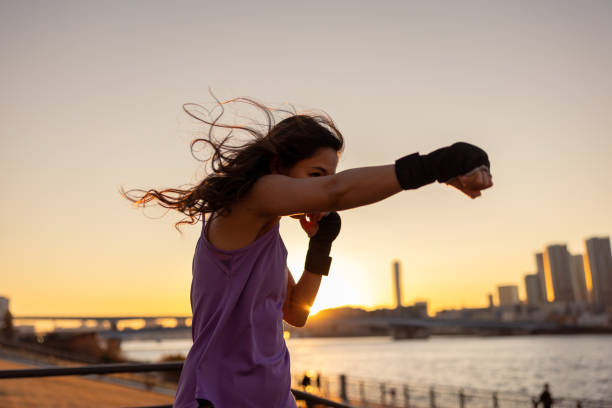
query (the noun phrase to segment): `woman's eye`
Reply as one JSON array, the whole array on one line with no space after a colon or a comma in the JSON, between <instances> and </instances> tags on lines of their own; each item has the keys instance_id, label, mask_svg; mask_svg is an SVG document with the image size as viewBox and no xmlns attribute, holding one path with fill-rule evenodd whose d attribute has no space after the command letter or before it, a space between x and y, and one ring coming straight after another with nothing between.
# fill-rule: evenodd
<instances>
[{"instance_id":1,"label":"woman's eye","mask_svg":"<svg viewBox=\"0 0 612 408\"><path fill-rule=\"evenodd\" d=\"M312 172L314 173L309 173L309 176L312 177L317 177L321 176L321 173L319 172Z\"/></svg>"}]
</instances>

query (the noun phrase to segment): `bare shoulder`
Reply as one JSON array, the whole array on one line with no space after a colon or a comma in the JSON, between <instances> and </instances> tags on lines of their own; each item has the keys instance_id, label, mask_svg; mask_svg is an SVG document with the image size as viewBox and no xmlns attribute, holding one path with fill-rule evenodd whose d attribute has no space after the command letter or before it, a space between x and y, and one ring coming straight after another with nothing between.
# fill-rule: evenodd
<instances>
[{"instance_id":1,"label":"bare shoulder","mask_svg":"<svg viewBox=\"0 0 612 408\"><path fill-rule=\"evenodd\" d=\"M278 222L278 218L259 216L245 208L245 203L241 202L235 204L229 214L215 217L210 222L207 229L207 238L212 245L218 249L225 250L236 250L248 245L253 242L271 228Z\"/></svg>"}]
</instances>

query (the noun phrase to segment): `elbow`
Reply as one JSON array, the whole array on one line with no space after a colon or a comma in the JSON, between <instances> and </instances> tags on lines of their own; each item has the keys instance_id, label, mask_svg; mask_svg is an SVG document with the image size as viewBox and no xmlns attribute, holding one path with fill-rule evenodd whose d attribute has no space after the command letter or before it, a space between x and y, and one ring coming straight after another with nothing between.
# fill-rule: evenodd
<instances>
[{"instance_id":1,"label":"elbow","mask_svg":"<svg viewBox=\"0 0 612 408\"><path fill-rule=\"evenodd\" d=\"M300 328L305 326L308 318L309 313L301 310L297 310L293 309L293 310L285 312L283 315L283 319L292 326Z\"/></svg>"},{"instance_id":2,"label":"elbow","mask_svg":"<svg viewBox=\"0 0 612 408\"><path fill-rule=\"evenodd\" d=\"M303 317L293 316L285 316L284 319L287 323L294 327L301 328L305 326L307 320L307 316L302 318Z\"/></svg>"},{"instance_id":3,"label":"elbow","mask_svg":"<svg viewBox=\"0 0 612 408\"><path fill-rule=\"evenodd\" d=\"M297 319L292 325L295 327L301 328L305 326L307 319L308 318L303 318L305 319Z\"/></svg>"}]
</instances>

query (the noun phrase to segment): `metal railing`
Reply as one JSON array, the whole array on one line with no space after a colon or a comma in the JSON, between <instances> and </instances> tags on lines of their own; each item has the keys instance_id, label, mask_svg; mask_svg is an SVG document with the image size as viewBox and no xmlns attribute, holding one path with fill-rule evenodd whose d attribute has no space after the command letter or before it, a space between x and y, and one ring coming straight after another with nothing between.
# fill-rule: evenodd
<instances>
[{"instance_id":1,"label":"metal railing","mask_svg":"<svg viewBox=\"0 0 612 408\"><path fill-rule=\"evenodd\" d=\"M183 367L183 362L168 362L164 363L145 363L139 364L127 363L105 364L94 364L82 366L70 367L35 368L21 369L0 370L0 379L11 379L34 378L77 375L106 374L164 371L180 371ZM291 389L292 392L297 401L304 401L307 407L321 406L335 408L353 408L355 407L334 401L303 391ZM172 408L172 405L156 405L158 406L136 407L131 408Z\"/></svg>"},{"instance_id":2,"label":"metal railing","mask_svg":"<svg viewBox=\"0 0 612 408\"><path fill-rule=\"evenodd\" d=\"M538 398L525 392L496 391L469 387L462 387L406 383L369 378L351 377L342 374L334 376L321 376L319 386L307 389L318 389L321 394L328 398L336 398L355 407L422 408L496 408L535 407ZM612 408L612 401L608 400L562 397L557 397L553 394L554 407L561 408ZM299 376L295 375L294 384L299 384Z\"/></svg>"}]
</instances>

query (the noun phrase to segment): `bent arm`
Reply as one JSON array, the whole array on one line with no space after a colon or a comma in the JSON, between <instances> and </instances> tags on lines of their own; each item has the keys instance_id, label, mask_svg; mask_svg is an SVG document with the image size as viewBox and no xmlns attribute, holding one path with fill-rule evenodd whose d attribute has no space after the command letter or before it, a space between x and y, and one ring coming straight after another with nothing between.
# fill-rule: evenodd
<instances>
[{"instance_id":1,"label":"bent arm","mask_svg":"<svg viewBox=\"0 0 612 408\"><path fill-rule=\"evenodd\" d=\"M309 212L327 212L344 210L378 202L403 190L397 179L394 165L355 168L343 171L334 175L320 177L296 178L275 174L265 175L256 182L248 196L249 205L256 212L263 215L278 216Z\"/></svg>"},{"instance_id":2,"label":"bent arm","mask_svg":"<svg viewBox=\"0 0 612 408\"><path fill-rule=\"evenodd\" d=\"M283 306L283 319L288 323L296 327L304 327L310 312L310 309L318 292L321 283L322 275L312 273L308 271L304 271L297 285L287 267L288 279L288 283L286 297Z\"/></svg>"}]
</instances>

